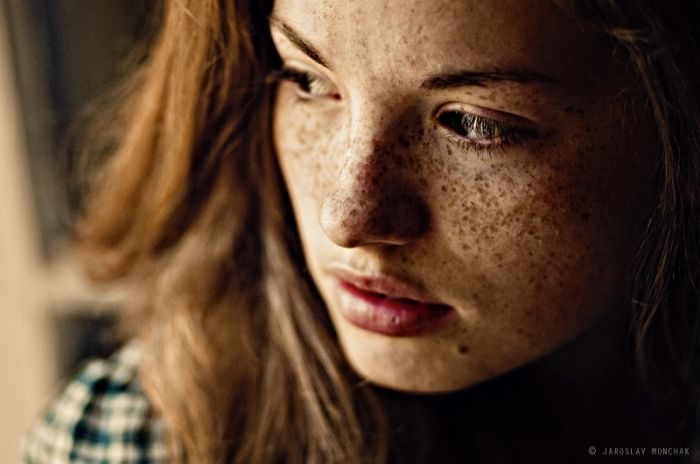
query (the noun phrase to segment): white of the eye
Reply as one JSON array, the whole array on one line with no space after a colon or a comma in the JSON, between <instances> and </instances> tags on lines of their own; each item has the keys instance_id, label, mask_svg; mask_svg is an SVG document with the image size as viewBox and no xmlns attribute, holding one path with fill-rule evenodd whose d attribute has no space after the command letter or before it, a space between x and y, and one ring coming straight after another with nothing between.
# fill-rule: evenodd
<instances>
[{"instance_id":1,"label":"white of the eye","mask_svg":"<svg viewBox=\"0 0 700 464\"><path fill-rule=\"evenodd\" d=\"M309 82L309 94L316 96L323 96L328 95L334 93L333 86L327 80L316 77L312 77Z\"/></svg>"}]
</instances>

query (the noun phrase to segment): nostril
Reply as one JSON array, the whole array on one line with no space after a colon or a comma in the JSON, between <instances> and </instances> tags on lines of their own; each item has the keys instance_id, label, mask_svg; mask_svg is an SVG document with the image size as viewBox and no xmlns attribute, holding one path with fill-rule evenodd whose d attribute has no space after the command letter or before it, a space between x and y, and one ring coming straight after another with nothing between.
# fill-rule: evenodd
<instances>
[{"instance_id":1,"label":"nostril","mask_svg":"<svg viewBox=\"0 0 700 464\"><path fill-rule=\"evenodd\" d=\"M428 230L429 215L425 203L405 179L400 176L400 171L387 169L386 163L379 162L380 155L387 155L382 152L372 156L370 160L345 165L339 176L331 193L324 199L319 218L320 224L327 236L337 245L348 248L371 244L403 245Z\"/></svg>"},{"instance_id":2,"label":"nostril","mask_svg":"<svg viewBox=\"0 0 700 464\"><path fill-rule=\"evenodd\" d=\"M344 196L337 192L324 201L319 217L320 224L327 237L340 246L348 248L371 244L403 245L425 233L429 228L430 215L425 204L421 199L406 193L385 192L375 191L372 194L368 193L365 197L352 199L350 195Z\"/></svg>"}]
</instances>

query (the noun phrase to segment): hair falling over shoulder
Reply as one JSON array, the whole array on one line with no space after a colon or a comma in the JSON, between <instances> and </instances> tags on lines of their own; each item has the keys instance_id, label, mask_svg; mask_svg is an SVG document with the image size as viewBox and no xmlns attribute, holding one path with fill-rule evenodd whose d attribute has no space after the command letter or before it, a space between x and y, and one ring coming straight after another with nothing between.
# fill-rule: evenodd
<instances>
[{"instance_id":1,"label":"hair falling over shoulder","mask_svg":"<svg viewBox=\"0 0 700 464\"><path fill-rule=\"evenodd\" d=\"M161 28L149 56L133 80L131 96L120 115L124 129L115 151L96 176L83 220L78 224L79 251L92 277L101 281L128 278L134 291L130 316L138 320L136 334L145 343L141 374L146 392L158 413L163 415L192 463L224 462L257 463L282 462L382 462L381 417L370 396L352 382L331 336L322 306L306 275L294 230L294 223L278 177L269 134L270 89L265 79L274 61L267 31L268 6L258 2L200 0L179 0L164 3ZM371 436L362 423L377 424Z\"/></svg>"},{"instance_id":2,"label":"hair falling over shoulder","mask_svg":"<svg viewBox=\"0 0 700 464\"><path fill-rule=\"evenodd\" d=\"M113 152L94 177L83 216L77 226L77 249L91 277L100 281L128 280L133 291L128 318L144 345L141 375L148 398L184 448L188 461L200 463L344 463L385 462L389 439L383 411L373 393L353 376L339 351L321 301L306 272L288 200L276 165L270 134L271 87L266 78L277 64L266 22L273 2L229 0L164 0L160 28L148 56L130 82L128 97L120 105L118 138ZM700 62L690 50L697 50L698 34L684 14L681 0L658 6L649 2L628 3L592 0L576 3L575 10L609 34L637 72L657 124L661 146L658 203L648 222L647 239L641 253L630 328L644 366L659 366L659 359L672 360L671 381L691 383L698 322L697 282L700 229L700 138L688 134L700 134Z\"/></svg>"}]
</instances>

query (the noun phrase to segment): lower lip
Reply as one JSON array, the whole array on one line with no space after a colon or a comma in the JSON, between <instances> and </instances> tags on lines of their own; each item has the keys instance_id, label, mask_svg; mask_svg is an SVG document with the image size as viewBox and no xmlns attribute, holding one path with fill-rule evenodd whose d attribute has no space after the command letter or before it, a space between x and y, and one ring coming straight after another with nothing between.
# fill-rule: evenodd
<instances>
[{"instance_id":1,"label":"lower lip","mask_svg":"<svg viewBox=\"0 0 700 464\"><path fill-rule=\"evenodd\" d=\"M340 308L340 312L347 321L360 328L377 333L390 336L413 336L436 330L443 326L453 313L452 308L446 305L422 303L406 299L397 299L382 296L376 293L365 291L341 280L339 286L342 293Z\"/></svg>"}]
</instances>

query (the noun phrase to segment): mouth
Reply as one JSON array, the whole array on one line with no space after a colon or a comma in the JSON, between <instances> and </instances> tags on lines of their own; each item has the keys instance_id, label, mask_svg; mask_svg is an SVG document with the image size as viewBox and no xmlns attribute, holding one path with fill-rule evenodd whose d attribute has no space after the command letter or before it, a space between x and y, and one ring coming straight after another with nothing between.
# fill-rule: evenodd
<instances>
[{"instance_id":1,"label":"mouth","mask_svg":"<svg viewBox=\"0 0 700 464\"><path fill-rule=\"evenodd\" d=\"M341 315L349 322L355 326L368 331L389 336L413 336L435 331L444 325L454 312L452 307L444 303L437 301L417 288L400 280L384 275L370 277L345 270L335 270L333 274L336 280L339 293L338 300Z\"/></svg>"}]
</instances>

